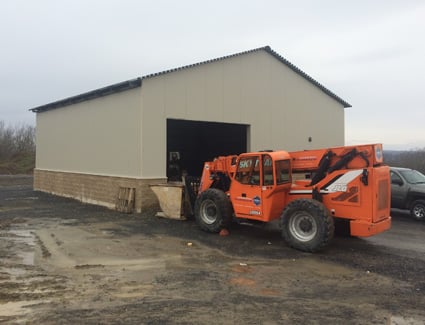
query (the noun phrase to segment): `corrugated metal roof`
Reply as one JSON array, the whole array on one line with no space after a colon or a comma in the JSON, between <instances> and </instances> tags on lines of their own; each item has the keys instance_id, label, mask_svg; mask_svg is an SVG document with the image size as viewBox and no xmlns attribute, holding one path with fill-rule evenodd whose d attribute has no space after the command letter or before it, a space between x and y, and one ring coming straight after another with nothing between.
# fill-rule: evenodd
<instances>
[{"instance_id":1,"label":"corrugated metal roof","mask_svg":"<svg viewBox=\"0 0 425 325\"><path fill-rule=\"evenodd\" d=\"M273 50L268 46L258 48L234 54L197 63L155 73L146 75L145 76L115 84L95 90L57 101L30 109L30 111L38 113L74 104L120 92L142 86L142 80L190 68L239 56L259 51L265 51L270 54L298 74L316 86L327 95L333 98L345 107L350 107L352 106L297 67Z\"/></svg>"},{"instance_id":2,"label":"corrugated metal roof","mask_svg":"<svg viewBox=\"0 0 425 325\"><path fill-rule=\"evenodd\" d=\"M126 81L105 87L95 90L78 95L67 98L47 104L30 109L32 111L37 113L46 111L67 106L89 100L101 97L120 92L139 87L141 86L141 78L138 78Z\"/></svg>"}]
</instances>

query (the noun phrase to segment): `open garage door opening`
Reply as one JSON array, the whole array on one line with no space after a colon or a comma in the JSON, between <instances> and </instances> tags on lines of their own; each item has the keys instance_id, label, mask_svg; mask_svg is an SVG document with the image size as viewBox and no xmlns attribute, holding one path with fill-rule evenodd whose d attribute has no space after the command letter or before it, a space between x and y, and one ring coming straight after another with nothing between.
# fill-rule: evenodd
<instances>
[{"instance_id":1,"label":"open garage door opening","mask_svg":"<svg viewBox=\"0 0 425 325\"><path fill-rule=\"evenodd\" d=\"M192 176L201 176L203 165L205 161L210 161L218 156L235 154L239 154L247 151L248 129L248 125L225 123L189 121L183 120L167 119L167 177L171 180L175 180L179 179L181 173L185 171Z\"/></svg>"}]
</instances>

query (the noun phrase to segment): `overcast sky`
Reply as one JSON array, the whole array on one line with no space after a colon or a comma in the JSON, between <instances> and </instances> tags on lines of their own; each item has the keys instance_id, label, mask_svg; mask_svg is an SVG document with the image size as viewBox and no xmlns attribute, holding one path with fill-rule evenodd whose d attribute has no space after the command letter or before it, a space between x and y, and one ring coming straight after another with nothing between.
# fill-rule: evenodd
<instances>
[{"instance_id":1,"label":"overcast sky","mask_svg":"<svg viewBox=\"0 0 425 325\"><path fill-rule=\"evenodd\" d=\"M161 0L1 0L0 5L0 72L0 119L10 124L26 123L35 124L35 116L28 109L67 97L140 76L268 45L277 52L352 105L346 112L346 144L383 142L385 149L425 148L425 1L403 0L312 1L260 0L169 1Z\"/></svg>"}]
</instances>

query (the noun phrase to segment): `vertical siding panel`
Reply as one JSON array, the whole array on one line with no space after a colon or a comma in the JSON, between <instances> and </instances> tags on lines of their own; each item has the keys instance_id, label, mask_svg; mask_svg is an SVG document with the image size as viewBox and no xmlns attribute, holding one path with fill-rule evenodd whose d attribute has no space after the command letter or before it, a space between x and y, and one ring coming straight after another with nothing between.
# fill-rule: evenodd
<instances>
[{"instance_id":1,"label":"vertical siding panel","mask_svg":"<svg viewBox=\"0 0 425 325\"><path fill-rule=\"evenodd\" d=\"M168 78L163 78L165 82L165 112L166 116L173 116L176 118L182 119L186 117L187 108L186 91L187 78L185 78L186 73L182 72L183 73L179 73L169 74Z\"/></svg>"},{"instance_id":2,"label":"vertical siding panel","mask_svg":"<svg viewBox=\"0 0 425 325\"><path fill-rule=\"evenodd\" d=\"M206 67L205 88L206 86L205 97L205 117L204 117L206 121L213 121L222 122L224 121L223 108L223 73L222 71L223 67L221 62L216 62Z\"/></svg>"},{"instance_id":3,"label":"vertical siding panel","mask_svg":"<svg viewBox=\"0 0 425 325\"><path fill-rule=\"evenodd\" d=\"M239 60L229 60L223 62L223 103L224 121L231 121L234 123L242 123L242 114L243 108L241 104L241 93L242 89L240 73L241 65Z\"/></svg>"},{"instance_id":4,"label":"vertical siding panel","mask_svg":"<svg viewBox=\"0 0 425 325\"><path fill-rule=\"evenodd\" d=\"M143 143L142 144L142 177L154 178L158 175L162 175L157 178L165 177L166 169L166 122L167 102L166 79L159 77L155 77L143 81L142 87L143 97L142 95L143 103L142 134Z\"/></svg>"},{"instance_id":5,"label":"vertical siding panel","mask_svg":"<svg viewBox=\"0 0 425 325\"><path fill-rule=\"evenodd\" d=\"M192 74L185 74L186 82L186 103L187 101L186 119L201 120L205 114L206 107L205 106L205 94L206 90L205 85L205 70L201 67L195 67Z\"/></svg>"}]
</instances>

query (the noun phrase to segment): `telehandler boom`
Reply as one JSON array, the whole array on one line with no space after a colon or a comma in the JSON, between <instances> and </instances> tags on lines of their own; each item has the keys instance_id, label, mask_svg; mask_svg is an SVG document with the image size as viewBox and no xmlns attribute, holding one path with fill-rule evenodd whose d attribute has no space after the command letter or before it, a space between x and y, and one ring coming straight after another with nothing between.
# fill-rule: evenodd
<instances>
[{"instance_id":1,"label":"telehandler boom","mask_svg":"<svg viewBox=\"0 0 425 325\"><path fill-rule=\"evenodd\" d=\"M194 209L195 219L201 229L210 232L218 232L229 226L233 218L263 222L269 222L280 218L283 239L292 247L303 251L312 252L318 251L329 243L334 235L336 221L346 225L352 236L371 236L389 229L391 225L390 208L390 180L389 167L383 164L382 144L372 144L293 152L279 151L261 151L217 158L204 164L199 190Z\"/></svg>"}]
</instances>

